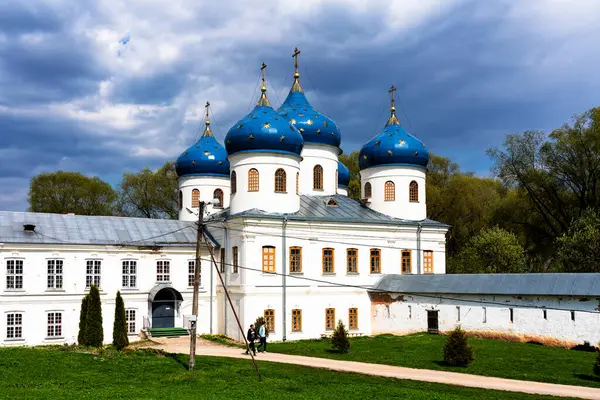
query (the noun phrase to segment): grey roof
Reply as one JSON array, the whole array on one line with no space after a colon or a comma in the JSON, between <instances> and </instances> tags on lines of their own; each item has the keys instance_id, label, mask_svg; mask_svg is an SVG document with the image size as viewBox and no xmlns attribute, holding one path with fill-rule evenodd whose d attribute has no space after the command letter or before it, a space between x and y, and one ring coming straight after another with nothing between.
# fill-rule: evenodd
<instances>
[{"instance_id":1,"label":"grey roof","mask_svg":"<svg viewBox=\"0 0 600 400\"><path fill-rule=\"evenodd\" d=\"M0 211L0 242L9 243L81 244L108 245L157 246L195 246L196 240L196 232L195 223L176 220L138 218L105 216L94 216L59 214L24 212ZM24 232L23 224L35 224L35 232ZM207 235L216 247L220 246L208 231Z\"/></svg>"},{"instance_id":2,"label":"grey roof","mask_svg":"<svg viewBox=\"0 0 600 400\"><path fill-rule=\"evenodd\" d=\"M529 274L454 274L420 275L386 275L371 289L375 291L414 294L476 294L517 295L600 296L600 273L533 273Z\"/></svg>"},{"instance_id":3,"label":"grey roof","mask_svg":"<svg viewBox=\"0 0 600 400\"><path fill-rule=\"evenodd\" d=\"M421 221L412 221L394 218L370 209L364 206L358 201L343 195L323 196L316 196L300 195L300 210L295 213L284 214L280 213L269 213L262 210L254 209L231 215L228 209L218 214L212 216L213 219L228 219L238 217L255 217L280 219L285 216L288 220L309 221L338 222L359 223L394 225L416 225L420 223L424 226L441 227L449 227L448 225L428 219ZM328 206L327 204L330 199L337 201L337 206Z\"/></svg>"}]
</instances>

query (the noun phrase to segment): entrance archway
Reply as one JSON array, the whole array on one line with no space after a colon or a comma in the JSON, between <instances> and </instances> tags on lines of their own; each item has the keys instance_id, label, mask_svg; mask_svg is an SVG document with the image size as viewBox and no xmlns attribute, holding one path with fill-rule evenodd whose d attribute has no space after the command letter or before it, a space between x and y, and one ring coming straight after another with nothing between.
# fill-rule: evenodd
<instances>
[{"instance_id":1,"label":"entrance archway","mask_svg":"<svg viewBox=\"0 0 600 400\"><path fill-rule=\"evenodd\" d=\"M175 327L175 314L177 302L183 300L182 295L172 287L163 285L157 285L149 292L149 300L152 306L152 328L171 328Z\"/></svg>"}]
</instances>

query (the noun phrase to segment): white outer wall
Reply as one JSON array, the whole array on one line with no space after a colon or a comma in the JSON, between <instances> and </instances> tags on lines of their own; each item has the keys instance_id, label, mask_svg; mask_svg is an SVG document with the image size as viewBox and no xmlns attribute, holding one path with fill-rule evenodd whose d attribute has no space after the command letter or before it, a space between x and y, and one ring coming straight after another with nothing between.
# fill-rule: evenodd
<instances>
[{"instance_id":1,"label":"white outer wall","mask_svg":"<svg viewBox=\"0 0 600 400\"><path fill-rule=\"evenodd\" d=\"M271 153L239 153L229 156L230 170L236 172L237 180L237 193L231 194L230 213L234 214L253 209L257 209L274 213L290 213L297 212L300 207L300 198L296 191L296 175L300 170L300 157L292 155ZM286 172L287 193L275 193L275 171L279 168L283 168ZM259 173L259 192L248 192L248 171L255 167Z\"/></svg>"},{"instance_id":2,"label":"white outer wall","mask_svg":"<svg viewBox=\"0 0 600 400\"><path fill-rule=\"evenodd\" d=\"M427 309L439 310L439 330L444 331L452 330L459 325L466 330L493 331L501 331L509 333L548 337L579 343L587 341L593 344L600 342L600 314L596 313L600 298L590 298L547 296L471 295L448 294L440 296L458 300L451 300L406 294L402 296L393 293L392 298L397 299L403 296L403 301L384 302L374 301L372 305L373 332L403 334L427 330ZM543 311L540 307L565 309L566 310L589 310L593 313L575 312L575 320L572 322L570 311L547 309L547 319L543 319ZM501 305L476 303L482 301L503 304ZM513 323L510 322L510 308L513 308ZM457 307L460 307L460 321L458 321ZM409 318L409 307L411 307L412 318Z\"/></svg>"},{"instance_id":3,"label":"white outer wall","mask_svg":"<svg viewBox=\"0 0 600 400\"><path fill-rule=\"evenodd\" d=\"M420 168L407 166L382 166L369 168L361 171L361 198L365 199L365 184L370 181L372 189L372 194L367 207L387 215L403 219L417 221L424 220L427 215L425 192L426 174L425 170ZM395 201L384 201L384 186L386 181L392 181L395 185ZM418 183L419 202L409 202L409 183L414 180Z\"/></svg>"},{"instance_id":4,"label":"white outer wall","mask_svg":"<svg viewBox=\"0 0 600 400\"><path fill-rule=\"evenodd\" d=\"M348 196L348 187L344 186L338 186L338 188L337 193L341 195Z\"/></svg>"},{"instance_id":5,"label":"white outer wall","mask_svg":"<svg viewBox=\"0 0 600 400\"><path fill-rule=\"evenodd\" d=\"M401 273L401 249L412 249L412 272L417 272L416 240L416 226L383 226L360 224L330 224L287 221L285 251L282 251L282 220L261 221L240 218L227 221L229 235L226 256L226 282L245 330L267 309L275 309L275 332L270 333L269 340L281 340L283 333L283 299L282 276L262 272L262 246L275 246L276 273L289 272L289 247L302 246L302 272L299 277L352 285L373 286L383 274ZM358 308L358 329L351 331L365 335L371 334L371 306L366 290L332 286L322 283L294 278L295 274L287 277L286 337L290 340L321 337L325 332L325 308L336 308L336 319L348 324L348 308ZM434 251L434 273L445 273L445 228L423 228L421 249ZM229 306L225 307L222 290L219 284L219 310L227 309L226 321L219 322L219 332L236 339L242 339ZM322 249L327 247L334 248L334 274L323 274L322 269ZM371 248L382 248L382 274L371 274L369 267ZM346 248L358 248L358 274L346 272ZM303 332L292 332L292 311L295 307L302 310ZM232 260L232 246L238 246L238 264L249 269L240 268L237 274L233 273Z\"/></svg>"},{"instance_id":6,"label":"white outer wall","mask_svg":"<svg viewBox=\"0 0 600 400\"><path fill-rule=\"evenodd\" d=\"M301 154L302 158L300 165L300 194L307 195L333 195L337 193L337 180L338 154L339 150L333 146L305 143ZM321 165L323 168L323 190L313 190L313 170L316 165Z\"/></svg>"},{"instance_id":7,"label":"white outer wall","mask_svg":"<svg viewBox=\"0 0 600 400\"><path fill-rule=\"evenodd\" d=\"M77 341L80 306L82 298L89 291L85 289L87 259L101 259L101 295L105 344L112 342L112 334L116 291L120 290L127 309L136 309L136 333L142 330L144 317L151 319L151 304L148 300L148 293L156 284L156 260L170 260L171 284L184 298L175 314L175 327L183 327L191 312L193 290L188 285L188 261L194 259L195 251L193 247L169 248L156 252L107 246L70 246L57 244L49 245L5 245L0 250L0 345L30 345L72 343ZM215 272L208 262L202 261L202 285L199 291L199 314L198 333L209 333L210 289L210 274ZM6 261L7 257L24 259L23 290L6 290ZM63 290L47 290L47 259L63 259ZM20 311L23 315L23 340L6 340L7 313ZM124 259L137 260L137 289L122 288L122 263ZM62 338L47 339L47 313L51 311L62 311ZM216 302L213 301L213 327L216 331ZM129 335L130 341L137 340L138 335ZM207 249L203 249L204 255L208 254Z\"/></svg>"},{"instance_id":8,"label":"white outer wall","mask_svg":"<svg viewBox=\"0 0 600 400\"><path fill-rule=\"evenodd\" d=\"M230 181L229 177L201 176L184 176L179 179L179 189L182 193L182 207L179 212L179 220L188 221L198 221L198 216L187 211L186 208L197 212L199 207L192 207L192 191L197 188L201 194L199 200L207 203L213 201L214 197L214 191L220 188L223 192L223 204L218 209L211 204L206 206L206 210L207 214L212 213L215 208L218 211L223 208L229 207L230 197Z\"/></svg>"}]
</instances>

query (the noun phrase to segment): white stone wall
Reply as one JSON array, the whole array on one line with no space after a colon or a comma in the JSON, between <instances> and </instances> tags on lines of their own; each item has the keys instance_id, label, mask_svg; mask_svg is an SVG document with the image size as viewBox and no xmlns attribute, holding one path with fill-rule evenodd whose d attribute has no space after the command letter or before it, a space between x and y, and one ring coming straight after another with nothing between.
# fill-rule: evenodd
<instances>
[{"instance_id":1,"label":"white stone wall","mask_svg":"<svg viewBox=\"0 0 600 400\"><path fill-rule=\"evenodd\" d=\"M192 207L192 191L197 188L200 194L199 201L203 201L207 203L206 210L207 215L225 208L229 207L230 197L230 181L229 177L204 176L184 176L179 179L179 187L182 197L182 206L179 212L179 220L188 221L198 221L198 214L190 213L187 209L198 212L198 207ZM213 202L215 189L221 189L223 192L223 203L219 208L212 204L207 204Z\"/></svg>"},{"instance_id":2,"label":"white stone wall","mask_svg":"<svg viewBox=\"0 0 600 400\"><path fill-rule=\"evenodd\" d=\"M473 295L450 294L437 296L433 295L391 294L374 294L372 298L372 321L374 333L386 333L403 334L427 330L427 310L439 310L439 330L444 331L452 330L459 325L465 330L494 331L554 338L577 343L587 342L594 344L600 342L600 315L597 311L600 304L600 298L589 297L543 296ZM513 316L512 323L509 315L512 308ZM574 310L574 321L570 312ZM543 308L547 308L545 317Z\"/></svg>"},{"instance_id":3,"label":"white stone wall","mask_svg":"<svg viewBox=\"0 0 600 400\"><path fill-rule=\"evenodd\" d=\"M300 207L300 198L296 190L296 176L300 171L300 157L286 154L268 153L237 153L229 156L230 170L236 172L237 180L237 188L236 193L231 194L230 205L230 213L234 214L253 209L257 209L275 213L288 213L297 212ZM282 167L286 172L287 189L286 193L275 193L275 171ZM248 171L253 168L257 169L259 173L259 191L253 192L248 192Z\"/></svg>"},{"instance_id":4,"label":"white stone wall","mask_svg":"<svg viewBox=\"0 0 600 400\"><path fill-rule=\"evenodd\" d=\"M427 216L425 188L426 178L426 173L425 169L407 166L382 166L369 168L361 171L361 198L365 200L365 183L370 182L372 190L372 195L369 199L368 207L374 210L390 216L408 220L419 221L425 219ZM395 200L391 201L386 201L384 195L384 186L387 181L392 181L395 185ZM411 181L416 181L418 185L419 202L409 202L409 186Z\"/></svg>"},{"instance_id":5,"label":"white stone wall","mask_svg":"<svg viewBox=\"0 0 600 400\"><path fill-rule=\"evenodd\" d=\"M300 164L300 194L307 195L333 195L337 193L337 179L338 157L339 149L333 146L318 144L305 143L301 154L302 160ZM313 184L313 170L316 165L321 165L323 168L323 190L315 190Z\"/></svg>"},{"instance_id":6,"label":"white stone wall","mask_svg":"<svg viewBox=\"0 0 600 400\"><path fill-rule=\"evenodd\" d=\"M344 186L338 186L338 188L337 193L341 195L348 196L348 187Z\"/></svg>"},{"instance_id":7,"label":"white stone wall","mask_svg":"<svg viewBox=\"0 0 600 400\"><path fill-rule=\"evenodd\" d=\"M170 260L170 284L181 293L183 300L175 315L175 327L184 327L184 322L191 313L192 289L188 284L188 261L194 259L195 251L193 247L167 248L155 251L109 246L31 245L14 245L4 244L0 252L0 345L35 345L47 343L74 343L77 339L81 299L89 291L85 288L86 280L86 259L101 260L101 283L100 288L103 310L104 339L106 343L111 343L116 291L121 291L126 309L136 309L136 333L142 330L144 318L151 318L151 304L148 300L148 293L156 284L156 261L161 260ZM202 283L199 300L199 333L209 332L210 288L208 284L212 270L207 262L202 263ZM24 260L23 289L6 289L6 260L15 258ZM47 289L47 259L63 259L63 287L59 290ZM6 314L20 311L23 315L23 338L19 340L7 340ZM122 287L122 260L137 260L137 287L132 289ZM46 334L47 326L47 313L52 311L62 312L62 335L55 339L49 339ZM213 280L213 326L216 331L216 280ZM129 340L137 340L137 335L131 335Z\"/></svg>"}]
</instances>

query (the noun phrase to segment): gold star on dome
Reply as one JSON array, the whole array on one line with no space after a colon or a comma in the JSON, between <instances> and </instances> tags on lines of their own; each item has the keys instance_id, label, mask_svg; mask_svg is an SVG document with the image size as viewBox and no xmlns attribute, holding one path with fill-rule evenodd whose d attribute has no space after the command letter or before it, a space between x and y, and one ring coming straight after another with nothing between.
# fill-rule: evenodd
<instances>
[{"instance_id":1,"label":"gold star on dome","mask_svg":"<svg viewBox=\"0 0 600 400\"><path fill-rule=\"evenodd\" d=\"M297 115L301 117L305 115L303 113L299 113L299 114Z\"/></svg>"},{"instance_id":2,"label":"gold star on dome","mask_svg":"<svg viewBox=\"0 0 600 400\"><path fill-rule=\"evenodd\" d=\"M239 124L237 127L237 129L241 129L243 126L243 124Z\"/></svg>"},{"instance_id":3,"label":"gold star on dome","mask_svg":"<svg viewBox=\"0 0 600 400\"><path fill-rule=\"evenodd\" d=\"M376 141L375 144L377 146L381 145L380 144L380 141Z\"/></svg>"},{"instance_id":4,"label":"gold star on dome","mask_svg":"<svg viewBox=\"0 0 600 400\"><path fill-rule=\"evenodd\" d=\"M248 137L249 140L253 140L254 138L254 137L251 133Z\"/></svg>"},{"instance_id":5,"label":"gold star on dome","mask_svg":"<svg viewBox=\"0 0 600 400\"><path fill-rule=\"evenodd\" d=\"M282 141L283 142L285 138L286 137L282 135L281 137L280 135L280 141Z\"/></svg>"},{"instance_id":6,"label":"gold star on dome","mask_svg":"<svg viewBox=\"0 0 600 400\"><path fill-rule=\"evenodd\" d=\"M363 155L363 157L366 161L367 158L367 155L365 155L367 154Z\"/></svg>"},{"instance_id":7,"label":"gold star on dome","mask_svg":"<svg viewBox=\"0 0 600 400\"><path fill-rule=\"evenodd\" d=\"M401 140L400 139L399 144L403 146L404 144L405 146L405 141L403 140Z\"/></svg>"},{"instance_id":8,"label":"gold star on dome","mask_svg":"<svg viewBox=\"0 0 600 400\"><path fill-rule=\"evenodd\" d=\"M330 133L332 134L330 135L335 136L335 133L333 132Z\"/></svg>"},{"instance_id":9,"label":"gold star on dome","mask_svg":"<svg viewBox=\"0 0 600 400\"><path fill-rule=\"evenodd\" d=\"M265 128L270 128L270 123L269 122L265 122L264 125Z\"/></svg>"},{"instance_id":10,"label":"gold star on dome","mask_svg":"<svg viewBox=\"0 0 600 400\"><path fill-rule=\"evenodd\" d=\"M195 160L192 160L191 164L192 164L194 167L196 163Z\"/></svg>"},{"instance_id":11,"label":"gold star on dome","mask_svg":"<svg viewBox=\"0 0 600 400\"><path fill-rule=\"evenodd\" d=\"M210 155L210 152L209 151L205 151L204 154L206 156Z\"/></svg>"},{"instance_id":12,"label":"gold star on dome","mask_svg":"<svg viewBox=\"0 0 600 400\"><path fill-rule=\"evenodd\" d=\"M300 132L304 132L304 129L302 128L299 129Z\"/></svg>"},{"instance_id":13,"label":"gold star on dome","mask_svg":"<svg viewBox=\"0 0 600 400\"><path fill-rule=\"evenodd\" d=\"M295 119L291 119L290 122L291 124L295 124L296 122L296 120Z\"/></svg>"},{"instance_id":14,"label":"gold star on dome","mask_svg":"<svg viewBox=\"0 0 600 400\"><path fill-rule=\"evenodd\" d=\"M389 150L387 151L388 155L392 156L390 155L394 154L392 152L392 150Z\"/></svg>"},{"instance_id":15,"label":"gold star on dome","mask_svg":"<svg viewBox=\"0 0 600 400\"><path fill-rule=\"evenodd\" d=\"M308 119L306 123L309 125L312 125L313 123L314 122L310 119Z\"/></svg>"},{"instance_id":16,"label":"gold star on dome","mask_svg":"<svg viewBox=\"0 0 600 400\"><path fill-rule=\"evenodd\" d=\"M319 130L318 128L316 132L318 133L316 134L318 134L322 133L321 132L320 128Z\"/></svg>"},{"instance_id":17,"label":"gold star on dome","mask_svg":"<svg viewBox=\"0 0 600 400\"><path fill-rule=\"evenodd\" d=\"M324 121L324 126L327 127L328 125L327 121Z\"/></svg>"}]
</instances>

